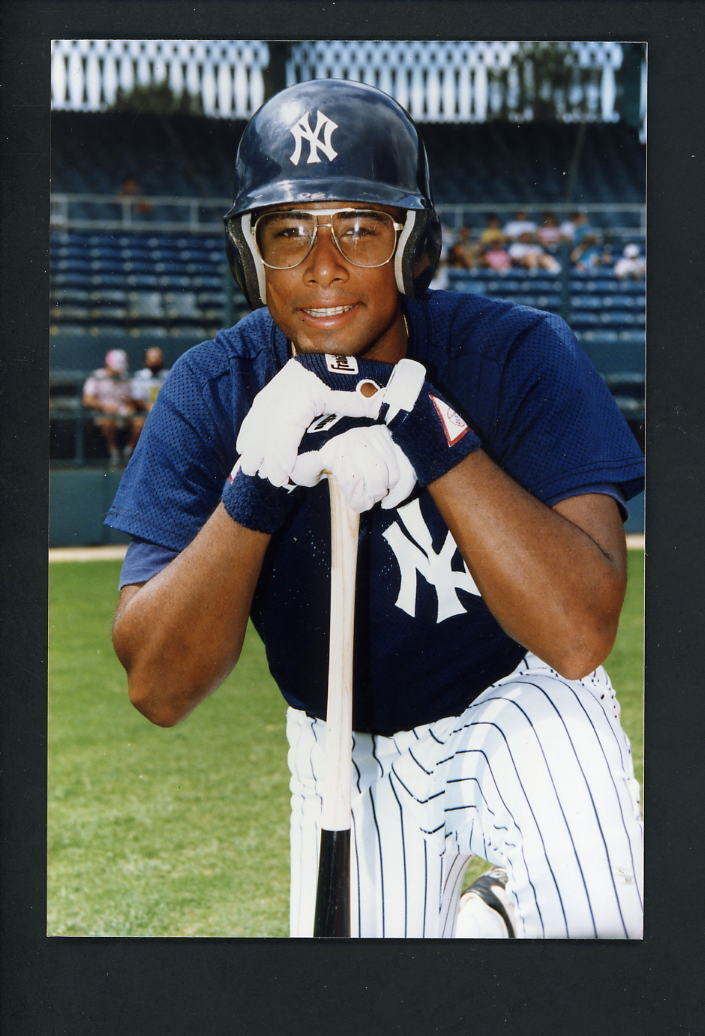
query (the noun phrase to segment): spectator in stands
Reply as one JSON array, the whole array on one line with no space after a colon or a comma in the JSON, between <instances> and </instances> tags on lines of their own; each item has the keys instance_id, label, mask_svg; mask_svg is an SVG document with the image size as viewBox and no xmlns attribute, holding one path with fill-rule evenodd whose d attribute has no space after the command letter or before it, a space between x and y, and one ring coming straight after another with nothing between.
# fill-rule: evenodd
<instances>
[{"instance_id":1,"label":"spectator in stands","mask_svg":"<svg viewBox=\"0 0 705 1036\"><path fill-rule=\"evenodd\" d=\"M638 245L632 243L625 246L622 257L619 258L615 264L614 271L615 276L621 280L629 278L630 279L640 280L645 276L646 270L646 262L644 257L640 255L640 251Z\"/></svg>"},{"instance_id":2,"label":"spectator in stands","mask_svg":"<svg viewBox=\"0 0 705 1036\"><path fill-rule=\"evenodd\" d=\"M505 273L511 270L512 266L512 259L509 253L506 249L502 241L497 240L487 245L481 256L481 265L498 273Z\"/></svg>"},{"instance_id":3,"label":"spectator in stands","mask_svg":"<svg viewBox=\"0 0 705 1036\"><path fill-rule=\"evenodd\" d=\"M511 241L518 240L520 236L527 233L531 235L535 235L537 228L536 223L528 219L526 211L522 209L516 211L514 219L507 222L504 228L504 236Z\"/></svg>"},{"instance_id":4,"label":"spectator in stands","mask_svg":"<svg viewBox=\"0 0 705 1036\"><path fill-rule=\"evenodd\" d=\"M505 240L505 236L500 224L499 216L495 213L488 214L486 225L481 232L479 240L482 247L498 242L502 245Z\"/></svg>"},{"instance_id":5,"label":"spectator in stands","mask_svg":"<svg viewBox=\"0 0 705 1036\"><path fill-rule=\"evenodd\" d=\"M536 236L539 243L546 248L552 249L560 245L562 239L561 230L556 217L555 213L549 211L543 214L542 224L537 229Z\"/></svg>"},{"instance_id":6,"label":"spectator in stands","mask_svg":"<svg viewBox=\"0 0 705 1036\"><path fill-rule=\"evenodd\" d=\"M593 233L587 233L570 253L571 263L578 272L587 272L603 265L608 265L611 260L611 256L608 250L601 246L599 237Z\"/></svg>"},{"instance_id":7,"label":"spectator in stands","mask_svg":"<svg viewBox=\"0 0 705 1036\"><path fill-rule=\"evenodd\" d=\"M152 204L143 196L143 192L138 180L133 173L128 173L124 178L118 191L118 198L136 198L131 208L134 213L146 214L152 211Z\"/></svg>"},{"instance_id":8,"label":"spectator in stands","mask_svg":"<svg viewBox=\"0 0 705 1036\"><path fill-rule=\"evenodd\" d=\"M480 252L480 246L478 242L473 242L470 229L462 225L458 231L456 239L450 246L447 253L447 264L450 268L459 269L472 269L477 266Z\"/></svg>"},{"instance_id":9,"label":"spectator in stands","mask_svg":"<svg viewBox=\"0 0 705 1036\"><path fill-rule=\"evenodd\" d=\"M118 433L127 427L129 434L129 438L123 452L125 458L129 457L137 441L141 427L135 422L131 382L128 371L128 357L123 349L112 349L106 354L104 367L96 370L87 378L83 388L83 406L95 412L95 423L104 438L112 465L119 463L120 455Z\"/></svg>"},{"instance_id":10,"label":"spectator in stands","mask_svg":"<svg viewBox=\"0 0 705 1036\"><path fill-rule=\"evenodd\" d=\"M580 243L586 234L591 233L591 229L586 212L577 210L571 213L570 218L561 224L560 230L563 240L576 245Z\"/></svg>"},{"instance_id":11,"label":"spectator in stands","mask_svg":"<svg viewBox=\"0 0 705 1036\"><path fill-rule=\"evenodd\" d=\"M561 266L555 258L544 250L542 246L533 240L530 232L521 233L518 239L511 244L508 249L510 257L514 266L535 272L541 269L553 274L560 272Z\"/></svg>"},{"instance_id":12,"label":"spectator in stands","mask_svg":"<svg viewBox=\"0 0 705 1036\"><path fill-rule=\"evenodd\" d=\"M154 346L146 350L144 359L145 367L135 373L131 385L131 397L133 406L136 412L134 423L138 430L138 435L142 428L147 414L152 408L159 392L169 373L169 368L165 368L164 363L163 351L160 347Z\"/></svg>"}]
</instances>

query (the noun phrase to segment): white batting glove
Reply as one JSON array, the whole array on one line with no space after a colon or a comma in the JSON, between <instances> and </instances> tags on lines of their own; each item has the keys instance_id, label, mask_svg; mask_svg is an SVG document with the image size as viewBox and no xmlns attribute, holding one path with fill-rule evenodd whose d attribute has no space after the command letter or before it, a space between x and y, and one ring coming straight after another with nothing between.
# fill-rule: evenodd
<instances>
[{"instance_id":1,"label":"white batting glove","mask_svg":"<svg viewBox=\"0 0 705 1036\"><path fill-rule=\"evenodd\" d=\"M422 364L404 357L396 365L384 388L366 400L366 417L384 422L389 429L392 439L410 461L420 486L424 487L439 478L473 452L481 447L481 440L462 415L456 412L445 396L426 379L426 371Z\"/></svg>"},{"instance_id":2,"label":"white batting glove","mask_svg":"<svg viewBox=\"0 0 705 1036\"><path fill-rule=\"evenodd\" d=\"M410 495L416 483L414 470L403 452L393 441L388 428L382 424L351 429L329 439L320 450L301 454L296 462L292 475L292 481L299 485L311 487L321 481L328 472L335 477L351 509L359 513L368 510L381 501L382 509L390 509L397 506Z\"/></svg>"},{"instance_id":3,"label":"white batting glove","mask_svg":"<svg viewBox=\"0 0 705 1036\"><path fill-rule=\"evenodd\" d=\"M353 417L364 416L368 408L366 399L359 393L331 389L313 373L292 358L257 395L241 426L236 445L243 471L249 475L258 475L269 480L274 486L281 487L288 483L295 465L300 441L305 431L316 417L326 414Z\"/></svg>"}]
</instances>

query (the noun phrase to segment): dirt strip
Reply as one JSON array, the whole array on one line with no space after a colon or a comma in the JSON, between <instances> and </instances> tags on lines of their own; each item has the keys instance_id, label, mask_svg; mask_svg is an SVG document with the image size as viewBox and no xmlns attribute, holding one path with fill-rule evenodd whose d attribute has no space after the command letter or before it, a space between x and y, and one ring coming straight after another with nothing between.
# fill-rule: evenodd
<instances>
[{"instance_id":1,"label":"dirt strip","mask_svg":"<svg viewBox=\"0 0 705 1036\"><path fill-rule=\"evenodd\" d=\"M107 546L83 547L71 547L49 548L49 562L78 561L121 560L124 556L127 548L123 545L109 545Z\"/></svg>"}]
</instances>

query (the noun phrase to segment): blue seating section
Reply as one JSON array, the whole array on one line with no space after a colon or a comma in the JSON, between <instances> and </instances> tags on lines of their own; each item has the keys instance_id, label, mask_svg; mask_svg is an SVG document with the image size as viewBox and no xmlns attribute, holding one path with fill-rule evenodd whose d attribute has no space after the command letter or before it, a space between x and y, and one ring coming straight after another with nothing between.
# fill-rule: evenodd
<instances>
[{"instance_id":1,"label":"blue seating section","mask_svg":"<svg viewBox=\"0 0 705 1036\"><path fill-rule=\"evenodd\" d=\"M144 193L154 195L217 196L227 197L231 193L234 148L244 125L201 117L172 115L167 118L154 114L53 112L51 118L52 148L52 190L61 193L115 194L127 175L135 175ZM98 218L92 210L89 217Z\"/></svg>"},{"instance_id":2,"label":"blue seating section","mask_svg":"<svg viewBox=\"0 0 705 1036\"><path fill-rule=\"evenodd\" d=\"M421 128L427 146L436 202L450 203L502 203L545 206L565 200L566 178L572 166L578 133L577 126L568 124L491 122L466 126L429 125ZM578 207L601 202L641 203L645 199L644 148L635 132L625 125L587 124L571 201Z\"/></svg>"},{"instance_id":3,"label":"blue seating section","mask_svg":"<svg viewBox=\"0 0 705 1036\"><path fill-rule=\"evenodd\" d=\"M51 245L52 333L109 337L189 337L194 341L212 336L226 322L248 312L244 297L233 284L225 262L222 238L208 235L129 234L117 235L94 232L62 232L53 235ZM515 271L503 276L483 269L466 271L450 269L448 275L450 288L460 291L473 291L552 311L565 316L600 370L605 374L624 367L617 359L628 354L634 358L625 369L643 373L645 306L643 282L618 282L611 272L571 275L568 296L564 301L560 276ZM225 308L228 295L231 301L230 312Z\"/></svg>"},{"instance_id":4,"label":"blue seating section","mask_svg":"<svg viewBox=\"0 0 705 1036\"><path fill-rule=\"evenodd\" d=\"M62 232L53 235L51 244L52 334L148 337L190 336L193 341L212 336L230 316L234 320L247 309L244 298L234 285L225 261L222 237L217 236L124 234L116 235L94 232ZM226 312L226 299L231 300L231 313Z\"/></svg>"},{"instance_id":5,"label":"blue seating section","mask_svg":"<svg viewBox=\"0 0 705 1036\"><path fill-rule=\"evenodd\" d=\"M52 190L61 193L111 194L117 192L124 176L135 175L146 194L229 198L233 188L234 151L245 123L183 115L163 117L154 114L53 112L51 119L52 141ZM551 123L508 123L499 121L473 125L433 124L422 125L437 203L502 203L547 206L565 200L566 177L571 169L578 139L578 125ZM578 207L600 202L643 203L645 187L644 147L635 131L623 124L587 124L571 201ZM86 218L100 218L94 210Z\"/></svg>"}]
</instances>

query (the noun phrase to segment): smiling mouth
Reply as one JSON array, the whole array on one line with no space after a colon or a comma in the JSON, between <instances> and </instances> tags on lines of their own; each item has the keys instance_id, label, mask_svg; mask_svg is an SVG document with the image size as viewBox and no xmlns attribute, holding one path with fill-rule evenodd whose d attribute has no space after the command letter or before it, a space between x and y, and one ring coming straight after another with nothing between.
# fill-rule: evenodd
<instances>
[{"instance_id":1,"label":"smiling mouth","mask_svg":"<svg viewBox=\"0 0 705 1036\"><path fill-rule=\"evenodd\" d=\"M353 309L355 304L351 305L322 308L306 308L302 307L303 312L314 317L331 317L343 314Z\"/></svg>"}]
</instances>

